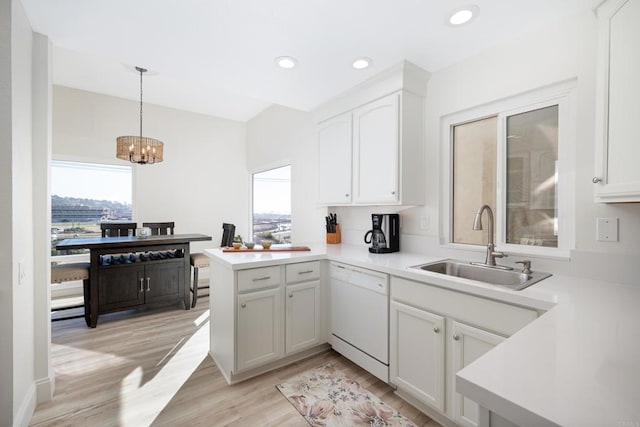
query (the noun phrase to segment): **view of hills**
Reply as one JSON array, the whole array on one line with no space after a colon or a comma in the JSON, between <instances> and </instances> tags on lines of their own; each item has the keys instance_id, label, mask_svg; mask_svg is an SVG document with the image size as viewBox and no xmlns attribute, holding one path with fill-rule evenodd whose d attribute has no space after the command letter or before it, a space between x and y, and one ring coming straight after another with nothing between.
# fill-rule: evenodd
<instances>
[{"instance_id":1,"label":"view of hills","mask_svg":"<svg viewBox=\"0 0 640 427\"><path fill-rule=\"evenodd\" d=\"M130 219L132 210L131 204L114 201L104 200L98 200L85 198L65 197L56 195L52 195L51 201L52 209L52 222L89 221L96 220L94 221L116 219Z\"/></svg>"}]
</instances>

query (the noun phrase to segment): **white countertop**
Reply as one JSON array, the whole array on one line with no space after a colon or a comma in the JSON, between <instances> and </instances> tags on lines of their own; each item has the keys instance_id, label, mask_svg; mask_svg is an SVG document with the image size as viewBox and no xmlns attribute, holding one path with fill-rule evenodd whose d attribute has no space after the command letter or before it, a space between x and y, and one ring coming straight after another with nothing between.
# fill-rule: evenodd
<instances>
[{"instance_id":1,"label":"white countertop","mask_svg":"<svg viewBox=\"0 0 640 427\"><path fill-rule=\"evenodd\" d=\"M235 270L300 261L323 259L342 262L432 284L441 287L542 310L549 311L459 372L456 383L457 390L486 407L521 425L631 426L640 427L640 286L628 286L555 275L521 291L514 291L457 278L442 279L437 273L413 270L407 267L439 260L443 258L417 254L400 253L386 254L370 254L363 246L311 244L311 252L263 253L224 253L219 249L205 250L211 259Z\"/></svg>"}]
</instances>

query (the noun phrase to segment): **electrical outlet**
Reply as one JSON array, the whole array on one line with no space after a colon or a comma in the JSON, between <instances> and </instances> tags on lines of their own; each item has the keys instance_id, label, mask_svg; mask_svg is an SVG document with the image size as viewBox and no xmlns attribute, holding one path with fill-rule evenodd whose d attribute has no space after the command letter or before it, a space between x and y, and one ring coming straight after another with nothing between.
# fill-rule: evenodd
<instances>
[{"instance_id":1,"label":"electrical outlet","mask_svg":"<svg viewBox=\"0 0 640 427\"><path fill-rule=\"evenodd\" d=\"M597 241L618 242L618 218L597 218L597 224L596 228L597 234Z\"/></svg>"}]
</instances>

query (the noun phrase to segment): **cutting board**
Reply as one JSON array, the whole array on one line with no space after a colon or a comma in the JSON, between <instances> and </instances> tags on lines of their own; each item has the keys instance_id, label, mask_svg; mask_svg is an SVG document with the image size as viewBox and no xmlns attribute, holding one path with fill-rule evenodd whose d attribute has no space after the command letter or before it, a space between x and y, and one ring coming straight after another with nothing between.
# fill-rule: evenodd
<instances>
[{"instance_id":1,"label":"cutting board","mask_svg":"<svg viewBox=\"0 0 640 427\"><path fill-rule=\"evenodd\" d=\"M222 248L222 252L228 253L232 253L236 252L238 253L255 252L287 252L308 251L312 250L306 246L285 246L281 247L273 246L268 249L261 248L255 248L255 247L251 249L244 247L237 249L231 248L233 247Z\"/></svg>"}]
</instances>

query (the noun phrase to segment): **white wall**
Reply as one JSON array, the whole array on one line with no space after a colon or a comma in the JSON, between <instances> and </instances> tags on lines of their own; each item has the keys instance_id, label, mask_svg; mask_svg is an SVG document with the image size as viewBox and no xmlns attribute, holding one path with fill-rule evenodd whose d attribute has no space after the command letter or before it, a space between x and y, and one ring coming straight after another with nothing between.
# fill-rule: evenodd
<instances>
[{"instance_id":1,"label":"white wall","mask_svg":"<svg viewBox=\"0 0 640 427\"><path fill-rule=\"evenodd\" d=\"M597 25L594 14L588 12L522 37L515 38L470 59L433 73L428 83L426 102L426 162L427 184L425 206L411 208L365 207L335 209L342 218L345 241L363 245L362 236L370 226L370 213L401 212L402 250L435 253L448 256L483 258L481 252L464 253L447 250L439 246L442 175L440 167L442 155L441 117L565 80L577 77L576 112L575 193L576 216L575 220L576 250L572 254L570 262L536 259L533 264L560 273L614 280L619 282L634 283L640 271L637 261L640 249L640 204L605 205L593 203L593 185L595 142L594 128L595 112L596 36ZM597 242L595 238L595 222L597 217L620 218L619 243ZM420 228L421 217L427 217L428 229ZM504 263L514 262L517 258Z\"/></svg>"},{"instance_id":2,"label":"white wall","mask_svg":"<svg viewBox=\"0 0 640 427\"><path fill-rule=\"evenodd\" d=\"M32 76L32 33L30 24L19 0L2 1L1 43L2 67L0 72L2 99L1 109L2 127L2 176L0 190L2 197L2 209L1 218L7 226L2 245L0 269L3 275L0 286L3 313L1 318L2 344L0 352L0 381L1 385L0 425L27 425L35 406L34 357L34 284L32 179L32 151L31 147L32 117L31 104Z\"/></svg>"},{"instance_id":3,"label":"white wall","mask_svg":"<svg viewBox=\"0 0 640 427\"><path fill-rule=\"evenodd\" d=\"M287 164L292 164L292 240L293 244L324 242L324 218L327 209L317 205L318 195L317 169L318 156L317 141L312 114L279 106L272 106L247 122L247 168L251 173Z\"/></svg>"},{"instance_id":4,"label":"white wall","mask_svg":"<svg viewBox=\"0 0 640 427\"><path fill-rule=\"evenodd\" d=\"M12 220L12 98L11 72L12 64L11 57L12 25L10 0L0 0L0 151L5 154L0 157L0 224L11 224ZM4 239L0 239L0 337L4 343L0 347L0 426L12 425L13 415L13 280L12 227L6 227Z\"/></svg>"},{"instance_id":5,"label":"white wall","mask_svg":"<svg viewBox=\"0 0 640 427\"><path fill-rule=\"evenodd\" d=\"M238 122L157 106L144 103L143 135L159 139L164 142L164 161L158 165L134 165L134 219L140 224L146 221L175 221L177 233L204 233L212 236L212 242L193 242L191 251L220 246L223 222L236 223L240 232L246 232L246 213L248 209L248 181L246 169L246 139L245 124ZM139 103L127 100L54 85L53 96L53 157L124 165L129 164L115 157L116 137L122 135L136 135L139 131Z\"/></svg>"},{"instance_id":6,"label":"white wall","mask_svg":"<svg viewBox=\"0 0 640 427\"><path fill-rule=\"evenodd\" d=\"M34 266L33 278L36 284L51 284L50 261L51 203L50 192L50 171L52 136L52 45L48 37L34 32L33 39L32 102L33 134L32 144L33 156ZM34 368L38 403L49 401L53 396L55 380L50 356L51 346L50 286L34 286L34 339L35 363Z\"/></svg>"}]
</instances>

